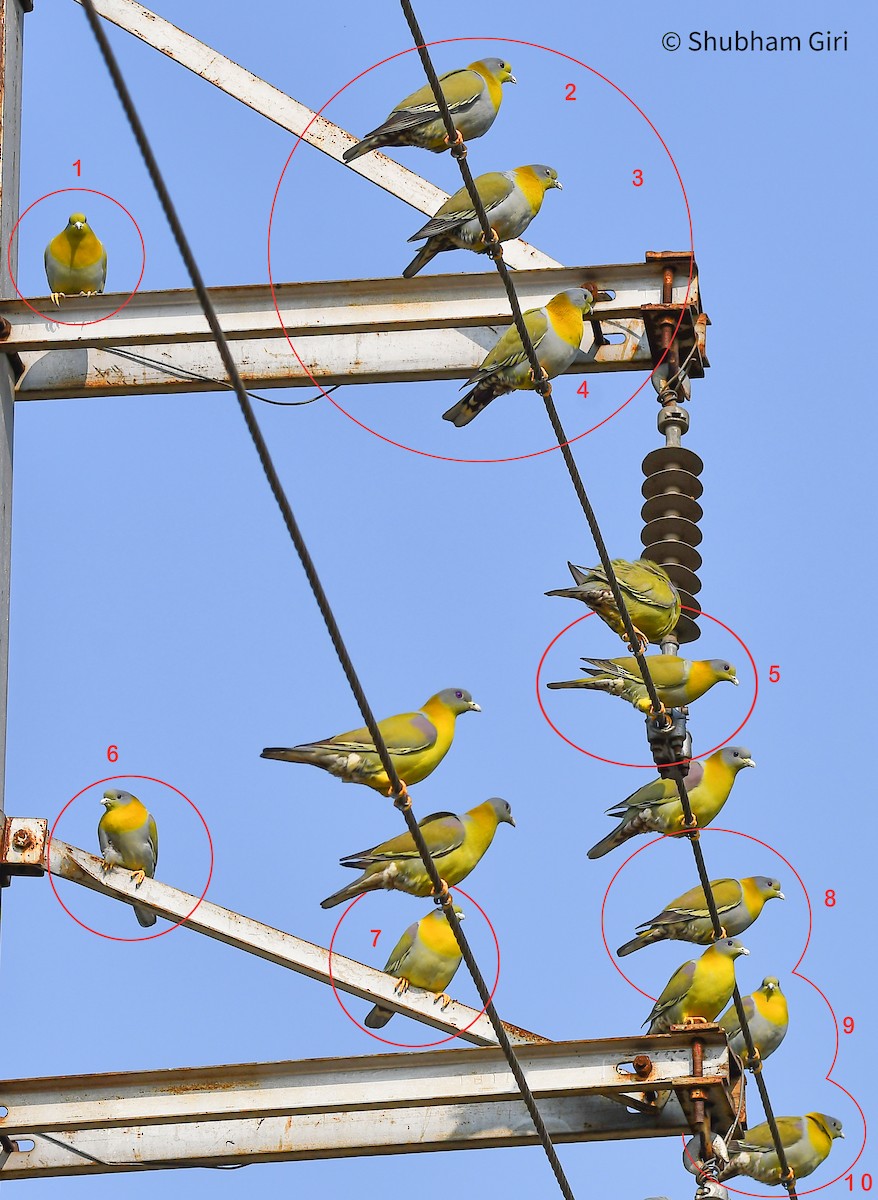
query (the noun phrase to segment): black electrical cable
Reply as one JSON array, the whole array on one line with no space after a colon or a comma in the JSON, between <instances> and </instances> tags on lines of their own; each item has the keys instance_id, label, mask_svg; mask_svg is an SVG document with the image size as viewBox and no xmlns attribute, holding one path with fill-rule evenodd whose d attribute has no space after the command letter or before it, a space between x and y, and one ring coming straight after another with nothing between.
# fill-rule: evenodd
<instances>
[{"instance_id":1,"label":"black electrical cable","mask_svg":"<svg viewBox=\"0 0 878 1200\"><path fill-rule=\"evenodd\" d=\"M390 784L390 792L404 816L433 887L434 893L448 920L502 1050L567 1200L575 1200L559 1163L549 1135L505 1029L491 999L491 995L455 913L451 895L434 862L411 808L411 801L390 756L348 652L311 557L282 486L200 272L127 87L94 8L92 0L80 0L114 84L210 328L270 486L298 554L338 656Z\"/></svg>"},{"instance_id":2,"label":"black electrical cable","mask_svg":"<svg viewBox=\"0 0 878 1200\"><path fill-rule=\"evenodd\" d=\"M114 355L144 366L150 367L171 377L181 377L196 381L202 381L212 384L219 389L226 389L234 391L233 385L227 381L217 380L212 377L177 366L172 367L160 361L126 348L108 346L103 348L105 353ZM250 398L268 404L280 406L303 406L313 403L336 390L343 385L337 384L322 390L315 395L299 401L281 401L270 399L248 390L247 394Z\"/></svg>"},{"instance_id":3,"label":"black electrical cable","mask_svg":"<svg viewBox=\"0 0 878 1200\"><path fill-rule=\"evenodd\" d=\"M410 0L400 0L401 5L446 129L450 151L456 159L468 193L482 228L487 249L503 281L512 311L514 322L533 373L534 387L542 395L549 418L592 535L632 651L651 702L653 715L664 711L619 585L598 523L551 395L551 384L545 375L527 330L515 289L502 256L502 248L489 220L466 159L467 147L453 120ZM733 999L750 1060L755 1064L754 1073L784 1177L783 1181L791 1200L796 1200L795 1181L782 1144L739 990L735 984ZM722 937L723 933L698 838L698 831L681 773L676 771L675 779L699 875L704 891L716 939Z\"/></svg>"}]
</instances>

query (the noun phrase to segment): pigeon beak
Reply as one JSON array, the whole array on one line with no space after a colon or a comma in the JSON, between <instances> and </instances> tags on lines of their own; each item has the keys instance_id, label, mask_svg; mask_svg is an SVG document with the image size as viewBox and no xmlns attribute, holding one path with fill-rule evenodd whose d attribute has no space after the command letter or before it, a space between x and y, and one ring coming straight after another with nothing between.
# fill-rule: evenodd
<instances>
[{"instance_id":1,"label":"pigeon beak","mask_svg":"<svg viewBox=\"0 0 878 1200\"><path fill-rule=\"evenodd\" d=\"M478 712L482 712L480 705L472 700L469 705L469 710Z\"/></svg>"},{"instance_id":2,"label":"pigeon beak","mask_svg":"<svg viewBox=\"0 0 878 1200\"><path fill-rule=\"evenodd\" d=\"M777 892L779 893L776 893L776 898L779 898L784 900L786 899L785 895L781 892Z\"/></svg>"},{"instance_id":3,"label":"pigeon beak","mask_svg":"<svg viewBox=\"0 0 878 1200\"><path fill-rule=\"evenodd\" d=\"M741 947L740 953L745 956L749 956L750 955L750 951L745 947Z\"/></svg>"},{"instance_id":4,"label":"pigeon beak","mask_svg":"<svg viewBox=\"0 0 878 1200\"><path fill-rule=\"evenodd\" d=\"M563 186L559 180L554 180L552 186L558 190L563 190Z\"/></svg>"},{"instance_id":5,"label":"pigeon beak","mask_svg":"<svg viewBox=\"0 0 878 1200\"><path fill-rule=\"evenodd\" d=\"M845 1136L844 1132L840 1130L837 1136L843 1139L845 1138Z\"/></svg>"},{"instance_id":6,"label":"pigeon beak","mask_svg":"<svg viewBox=\"0 0 878 1200\"><path fill-rule=\"evenodd\" d=\"M81 230L83 228L83 224L80 222L75 222L73 227L77 230Z\"/></svg>"},{"instance_id":7,"label":"pigeon beak","mask_svg":"<svg viewBox=\"0 0 878 1200\"><path fill-rule=\"evenodd\" d=\"M731 681L735 686L739 686L740 681L739 680L736 676L731 677Z\"/></svg>"},{"instance_id":8,"label":"pigeon beak","mask_svg":"<svg viewBox=\"0 0 878 1200\"><path fill-rule=\"evenodd\" d=\"M749 767L757 767L754 759L750 758L746 758L741 760L742 762L742 766Z\"/></svg>"},{"instance_id":9,"label":"pigeon beak","mask_svg":"<svg viewBox=\"0 0 878 1200\"><path fill-rule=\"evenodd\" d=\"M510 815L507 821L514 827L516 827L516 823L514 818Z\"/></svg>"},{"instance_id":10,"label":"pigeon beak","mask_svg":"<svg viewBox=\"0 0 878 1200\"><path fill-rule=\"evenodd\" d=\"M513 76L515 75L509 74L506 81L513 84L517 84L518 80Z\"/></svg>"}]
</instances>

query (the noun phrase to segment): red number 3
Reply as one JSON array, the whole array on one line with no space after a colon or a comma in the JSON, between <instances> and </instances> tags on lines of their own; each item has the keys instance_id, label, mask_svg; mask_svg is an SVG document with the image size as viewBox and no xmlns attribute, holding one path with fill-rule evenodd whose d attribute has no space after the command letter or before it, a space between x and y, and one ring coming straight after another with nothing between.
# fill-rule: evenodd
<instances>
[{"instance_id":1,"label":"red number 3","mask_svg":"<svg viewBox=\"0 0 878 1200\"><path fill-rule=\"evenodd\" d=\"M633 171L632 185L636 187L643 186L644 181L642 169L637 169Z\"/></svg>"}]
</instances>

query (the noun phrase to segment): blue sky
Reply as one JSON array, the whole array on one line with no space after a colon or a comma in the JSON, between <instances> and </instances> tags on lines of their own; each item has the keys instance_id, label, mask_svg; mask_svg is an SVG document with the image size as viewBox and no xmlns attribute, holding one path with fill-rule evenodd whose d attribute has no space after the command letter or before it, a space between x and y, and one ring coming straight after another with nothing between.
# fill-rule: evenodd
<instances>
[{"instance_id":1,"label":"blue sky","mask_svg":"<svg viewBox=\"0 0 878 1200\"><path fill-rule=\"evenodd\" d=\"M862 344L874 186L860 135L875 35L862 6L801 4L792 16L741 3L736 28L774 34L848 29L848 53L712 54L662 50L665 31L734 32L733 18L687 0L666 11L506 4L500 12L449 0L418 12L427 38L493 37L435 49L440 71L492 52L508 57L517 76L493 129L469 151L474 172L546 161L564 180L526 236L568 265L639 261L647 250L687 248L685 208L666 155L644 121L607 84L551 53L497 39L535 41L581 58L633 96L666 139L687 187L709 331L709 377L694 384L688 446L704 458L702 605L745 639L760 670L760 699L741 741L759 763L742 777L717 825L764 840L792 863L811 895L814 935L801 969L856 1026L841 1042L834 1077L867 1106L867 1055L876 1033L869 988L867 791L869 606L849 607L874 587L870 532L874 391ZM360 724L357 712L231 396L225 393L19 404L16 425L7 812L53 817L90 781L121 772L165 779L202 810L214 843L213 901L327 945L337 918L318 903L346 879L338 857L400 831L400 816L378 796L303 767L259 760L261 747L309 740ZM414 793L417 813L466 810L492 794L508 798L516 817L466 884L496 927L503 962L496 1004L505 1019L560 1039L636 1032L650 1005L616 973L601 944L601 901L624 853L591 864L584 852L611 827L603 812L651 774L596 762L561 742L538 712L533 681L544 647L581 609L542 593L565 584L568 559L589 565L597 556L558 454L503 465L454 464L407 453L369 435L323 401L299 409L259 406L259 418L376 713L413 709L442 686L468 687L484 711L462 718L450 756ZM4 1077L372 1053L377 1045L345 1018L327 989L185 931L134 945L97 938L69 920L46 881L19 880L4 896L3 948ZM268 209L294 138L127 35L109 31L208 284L265 282ZM26 21L21 205L75 184L112 196L133 214L146 240L145 288L187 287L186 277L79 6L42 0ZM703 836L710 876L776 874L788 895L747 932L738 977L745 993L777 973L790 997L792 1029L765 1072L778 1114L820 1109L842 1118L848 1132L812 1184L847 1170L863 1138L855 1105L826 1079L835 1043L830 1013L807 983L790 976L808 934L807 904L793 874L773 852L728 832ZM359 71L410 44L400 9L333 1L304 13L268 0L247 13L225 0L164 0L156 11L315 109ZM288 1196L290 1188L370 1199L416 1188L436 1169L448 1194L551 1195L549 1168L538 1148L259 1167L31 1182L29 1194L63 1197L125 1195ZM281 280L392 276L405 266L420 214L303 145L279 191L272 271ZM438 419L458 394L454 383L342 388L336 399L387 436L437 454L512 455L549 445L552 434L538 404L500 401L464 432ZM574 451L613 555L634 557L639 549L641 458L659 442L650 386ZM561 1147L576 1195L690 1197L676 1139ZM130 290L141 265L137 234L112 202L64 195L39 204L21 226L19 287L43 297L42 247L80 204L109 249L108 290ZM687 845L646 849L619 876L606 906L611 947L697 879ZM568 736L609 757L644 760L641 720L607 696L546 692ZM191 891L203 886L209 856L198 817L172 792L147 783L137 790L161 826L160 879ZM696 751L724 737L747 712L753 677L727 633L705 626L697 653L735 661L747 686L716 689L692 708ZM408 54L346 89L325 115L362 134L423 78ZM378 967L424 902L384 893L358 906L338 948ZM555 395L570 431L585 428L627 399L642 376L593 376L584 402L569 377ZM561 679L581 656L620 653L613 634L594 619L573 629L552 652ZM80 918L123 937L140 932L129 911L71 886L58 888ZM656 995L688 950L671 944L626 960L634 983ZM95 851L99 787L68 809L58 835ZM449 191L460 186L451 158L407 152L398 159ZM491 937L474 913L466 932L493 973ZM463 252L438 259L435 271L485 269ZM398 1016L389 1029L401 1040L426 1040L419 1027ZM451 990L465 1002L475 995L462 970ZM564 103L566 82L577 82L578 103ZM763 1119L751 1087L750 1123Z\"/></svg>"}]
</instances>

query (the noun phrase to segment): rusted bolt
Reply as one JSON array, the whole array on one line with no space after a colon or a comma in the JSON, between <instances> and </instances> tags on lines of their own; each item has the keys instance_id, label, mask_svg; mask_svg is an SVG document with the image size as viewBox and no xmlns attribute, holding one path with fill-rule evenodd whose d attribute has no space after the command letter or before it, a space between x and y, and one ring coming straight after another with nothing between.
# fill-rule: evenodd
<instances>
[{"instance_id":1,"label":"rusted bolt","mask_svg":"<svg viewBox=\"0 0 878 1200\"><path fill-rule=\"evenodd\" d=\"M652 1063L650 1057L644 1054L634 1056L633 1063L634 1071L637 1077L641 1079L647 1078L652 1071Z\"/></svg>"},{"instance_id":2,"label":"rusted bolt","mask_svg":"<svg viewBox=\"0 0 878 1200\"><path fill-rule=\"evenodd\" d=\"M12 331L12 326L8 319L0 316L0 341L8 340Z\"/></svg>"},{"instance_id":3,"label":"rusted bolt","mask_svg":"<svg viewBox=\"0 0 878 1200\"><path fill-rule=\"evenodd\" d=\"M32 833L26 829L19 829L14 834L12 840L13 847L19 851L25 851L31 848L36 844Z\"/></svg>"}]
</instances>

